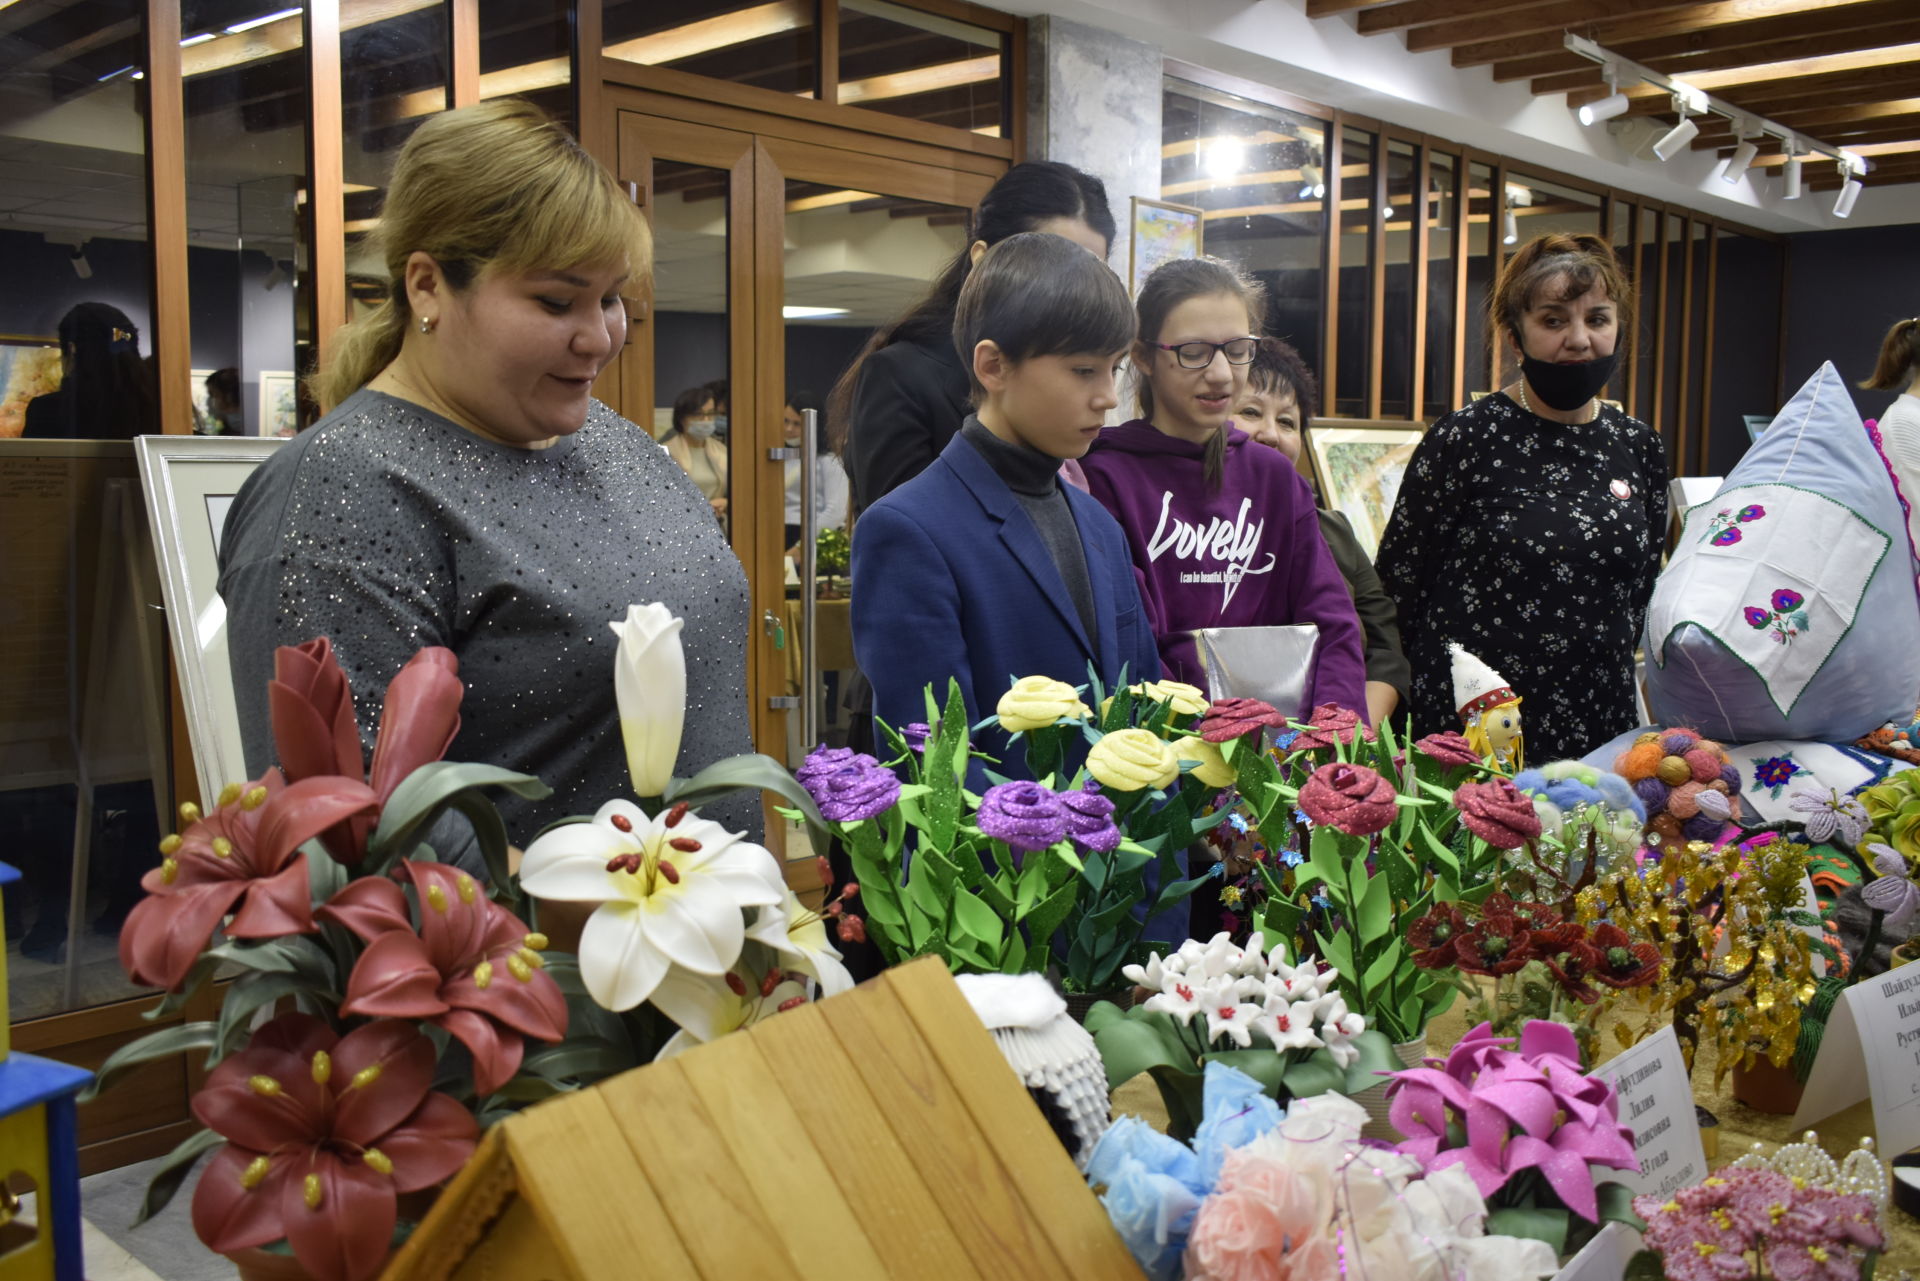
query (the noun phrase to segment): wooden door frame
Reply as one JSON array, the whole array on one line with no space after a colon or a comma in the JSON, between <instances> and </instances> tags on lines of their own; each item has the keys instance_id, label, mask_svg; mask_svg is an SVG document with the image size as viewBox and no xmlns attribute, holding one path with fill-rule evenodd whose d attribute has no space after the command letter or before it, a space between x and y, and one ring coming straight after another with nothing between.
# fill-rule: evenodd
<instances>
[{"instance_id":1,"label":"wooden door frame","mask_svg":"<svg viewBox=\"0 0 1920 1281\"><path fill-rule=\"evenodd\" d=\"M697 101L658 91L662 76L636 76L629 66L599 86L600 117L581 132L652 222L652 160L657 157L724 170L730 174L728 254L731 542L749 577L748 684L754 740L758 750L784 760L788 711L768 706L768 697L785 694L786 661L762 619L784 616L784 466L767 452L784 444L778 429L785 393L783 294L785 182L791 176L928 202L974 207L1011 160L972 147L947 149L892 133L838 127L784 112L761 112L735 102ZM595 390L634 420L649 422L656 399L651 281L630 298L629 344ZM768 846L783 855L784 826L768 813Z\"/></svg>"}]
</instances>

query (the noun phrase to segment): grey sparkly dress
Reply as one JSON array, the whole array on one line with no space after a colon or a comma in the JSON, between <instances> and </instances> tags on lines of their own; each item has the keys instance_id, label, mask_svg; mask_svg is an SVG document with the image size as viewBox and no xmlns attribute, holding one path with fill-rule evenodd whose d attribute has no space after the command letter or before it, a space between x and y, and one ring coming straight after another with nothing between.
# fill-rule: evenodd
<instances>
[{"instance_id":1,"label":"grey sparkly dress","mask_svg":"<svg viewBox=\"0 0 1920 1281\"><path fill-rule=\"evenodd\" d=\"M746 577L699 490L646 433L595 400L582 429L541 451L494 444L407 401L364 389L276 453L243 486L229 514L221 543L219 591L228 607L233 676L249 774L256 777L274 758L266 695L276 648L327 635L351 683L364 747L370 753L385 686L417 649L438 644L455 651L466 687L461 729L446 758L535 773L554 790L544 802L498 797L511 840L524 847L544 825L632 793L619 726L613 677L617 639L608 625L634 605L660 600L684 621L688 708L676 775L685 776L722 757L751 750L744 664L749 609ZM708 809L708 816L759 839L758 798L742 795ZM464 847L440 854L470 866L475 854Z\"/></svg>"}]
</instances>

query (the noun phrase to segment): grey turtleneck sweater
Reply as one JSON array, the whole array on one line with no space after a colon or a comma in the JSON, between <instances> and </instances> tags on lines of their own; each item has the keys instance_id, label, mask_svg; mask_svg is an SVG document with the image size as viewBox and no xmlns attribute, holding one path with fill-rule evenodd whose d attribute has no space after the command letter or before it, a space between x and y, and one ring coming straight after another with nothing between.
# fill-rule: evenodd
<instances>
[{"instance_id":1,"label":"grey turtleneck sweater","mask_svg":"<svg viewBox=\"0 0 1920 1281\"><path fill-rule=\"evenodd\" d=\"M961 433L1012 491L1038 530L1042 541L1067 588L1070 599L1090 639L1097 635L1089 573L1078 527L1057 476L1062 460L1029 447L1003 441L986 428L975 414L967 416Z\"/></svg>"}]
</instances>

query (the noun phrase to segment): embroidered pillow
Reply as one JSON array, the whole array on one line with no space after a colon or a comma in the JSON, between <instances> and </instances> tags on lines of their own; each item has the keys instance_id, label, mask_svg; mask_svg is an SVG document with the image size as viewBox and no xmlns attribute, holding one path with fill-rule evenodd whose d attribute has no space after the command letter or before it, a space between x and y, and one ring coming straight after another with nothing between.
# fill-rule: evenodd
<instances>
[{"instance_id":1,"label":"embroidered pillow","mask_svg":"<svg viewBox=\"0 0 1920 1281\"><path fill-rule=\"evenodd\" d=\"M1837 371L1829 362L1786 405L1731 473L1715 499L1688 511L1679 543L1655 588L1646 627L1648 705L1655 724L1685 724L1725 743L1770 740L1850 741L1898 715L1920 695L1920 645L1888 641L1920 634L1920 606L1913 589L1913 560L1904 538L1904 516L1890 479Z\"/></svg>"}]
</instances>

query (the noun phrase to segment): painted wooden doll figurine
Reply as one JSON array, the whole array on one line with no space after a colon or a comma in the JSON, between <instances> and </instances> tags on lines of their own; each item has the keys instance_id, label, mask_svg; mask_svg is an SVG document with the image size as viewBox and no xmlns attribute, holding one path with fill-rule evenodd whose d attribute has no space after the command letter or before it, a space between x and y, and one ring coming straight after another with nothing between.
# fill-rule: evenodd
<instances>
[{"instance_id":1,"label":"painted wooden doll figurine","mask_svg":"<svg viewBox=\"0 0 1920 1281\"><path fill-rule=\"evenodd\" d=\"M1519 705L1522 699L1491 667L1456 643L1449 645L1455 702L1463 725L1463 734L1474 751L1483 757L1491 757L1499 768L1510 774L1524 769L1524 737Z\"/></svg>"}]
</instances>

